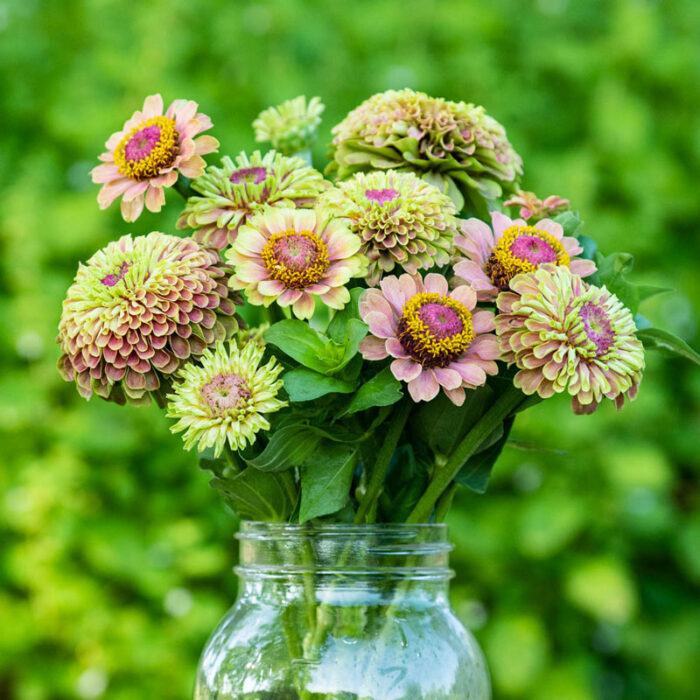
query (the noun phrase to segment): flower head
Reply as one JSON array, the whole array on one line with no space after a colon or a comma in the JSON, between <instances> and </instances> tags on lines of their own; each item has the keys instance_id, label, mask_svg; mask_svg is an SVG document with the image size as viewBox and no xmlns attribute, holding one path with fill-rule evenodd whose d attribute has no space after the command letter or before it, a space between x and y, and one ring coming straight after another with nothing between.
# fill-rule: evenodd
<instances>
[{"instance_id":1,"label":"flower head","mask_svg":"<svg viewBox=\"0 0 700 700\"><path fill-rule=\"evenodd\" d=\"M188 363L178 372L172 394L168 396L167 416L179 419L170 429L174 433L185 431L183 437L187 451L196 444L200 452L212 446L218 458L227 443L233 451L254 443L257 431L271 429L265 415L279 410L288 404L276 397L284 382L278 377L283 368L273 357L265 366L260 366L265 348L252 341L241 348L233 342L220 342L212 349L205 350L198 364Z\"/></svg>"},{"instance_id":2,"label":"flower head","mask_svg":"<svg viewBox=\"0 0 700 700\"><path fill-rule=\"evenodd\" d=\"M313 210L268 208L255 215L241 228L233 246L226 251L226 258L234 266L235 272L229 283L235 289L243 289L250 304L268 306L275 301L281 306L291 306L294 315L301 319L309 318L313 315L315 295L330 308L342 309L351 298L345 286L351 278L365 275L367 267L367 260L359 251L362 241L339 220L330 220Z\"/></svg>"},{"instance_id":3,"label":"flower head","mask_svg":"<svg viewBox=\"0 0 700 700\"><path fill-rule=\"evenodd\" d=\"M75 381L81 395L89 399L93 393L116 402L150 403L149 392L158 391L163 379L174 373L186 359L201 354L207 346L225 337L237 327L234 299L230 299L220 258L215 252L202 248L195 241L157 232L134 238L126 235L99 251L81 266L63 304L58 339L63 352L58 366L67 381Z\"/></svg>"},{"instance_id":4,"label":"flower head","mask_svg":"<svg viewBox=\"0 0 700 700\"><path fill-rule=\"evenodd\" d=\"M192 183L192 187L202 195L190 197L177 222L177 228L195 228L194 238L201 243L221 250L234 241L240 227L252 215L266 206L272 206L289 208L313 206L318 196L329 186L320 173L310 167L300 158L288 158L271 151L262 156L258 150L249 157L243 152L233 160L228 157L222 158L222 168L210 166L202 176Z\"/></svg>"},{"instance_id":5,"label":"flower head","mask_svg":"<svg viewBox=\"0 0 700 700\"><path fill-rule=\"evenodd\" d=\"M380 289L368 289L360 299L360 316L369 326L370 335L361 342L360 351L365 359L378 360L392 356L391 370L396 378L407 383L413 401L431 401L442 389L454 404L461 405L465 399L465 389L473 389L486 383L486 374L497 374L496 360L500 354L496 337L491 332L494 328L494 314L488 310L476 310L476 293L465 284L449 291L446 279L439 274L429 273L423 281L419 275L388 276L380 282Z\"/></svg>"},{"instance_id":6,"label":"flower head","mask_svg":"<svg viewBox=\"0 0 700 700\"><path fill-rule=\"evenodd\" d=\"M456 186L474 207L479 207L479 202L499 197L503 190L511 191L522 172L522 161L508 141L503 127L486 113L483 108L461 102L456 103L408 89L397 91L392 90L374 95L348 114L342 122L333 128L333 156L335 160L329 168L336 171L341 180L360 170L399 168L431 173L452 179L452 189Z\"/></svg>"},{"instance_id":7,"label":"flower head","mask_svg":"<svg viewBox=\"0 0 700 700\"><path fill-rule=\"evenodd\" d=\"M338 187L328 191L319 199L319 207L333 215L346 219L351 230L363 240L362 250L369 260L368 284L376 286L383 274L392 270L397 264L412 275L418 270L449 263L453 236L457 225L454 205L449 197L441 193L438 188L422 180L412 173L376 171L368 174L358 173L350 180L338 183Z\"/></svg>"},{"instance_id":8,"label":"flower head","mask_svg":"<svg viewBox=\"0 0 700 700\"><path fill-rule=\"evenodd\" d=\"M100 156L102 163L91 171L93 182L103 184L97 199L101 209L108 207L117 197L122 196L121 209L125 221L135 221L141 214L144 204L152 212L159 212L165 202L163 188L173 186L178 178L178 171L189 178L197 178L204 172L205 162L201 156L216 151L219 145L218 140L208 135L196 136L212 127L210 117L197 112L198 104L192 101L174 100L165 113L162 97L158 94L146 98L142 111L136 111L120 131L113 134L106 143L107 152Z\"/></svg>"},{"instance_id":9,"label":"flower head","mask_svg":"<svg viewBox=\"0 0 700 700\"><path fill-rule=\"evenodd\" d=\"M476 289L479 301L494 300L500 292L508 290L511 281L517 274L534 271L542 264L549 263L570 268L573 273L583 277L590 275L596 270L595 262L575 257L583 251L576 238L564 236L561 224L545 218L533 226L520 219L512 220L499 212L492 212L492 229L479 219L471 218L461 223L462 233L455 236L455 245L464 256L454 266L455 274Z\"/></svg>"},{"instance_id":10,"label":"flower head","mask_svg":"<svg viewBox=\"0 0 700 700\"><path fill-rule=\"evenodd\" d=\"M511 281L512 292L500 293L497 302L500 313L496 318L496 328L504 360L520 368L513 382L527 394L538 393L543 399L568 389L575 413L592 413L604 397L614 400L618 409L623 406L625 394L631 400L635 398L645 364L642 344L635 335L635 324L631 313L608 289L588 285L568 268L545 264L534 272L519 275Z\"/></svg>"},{"instance_id":11,"label":"flower head","mask_svg":"<svg viewBox=\"0 0 700 700\"><path fill-rule=\"evenodd\" d=\"M516 194L503 203L505 207L520 207L519 214L524 220L529 220L531 224L543 219L568 210L570 206L569 200L555 195L549 196L542 200L539 199L535 193L521 190L518 190Z\"/></svg>"},{"instance_id":12,"label":"flower head","mask_svg":"<svg viewBox=\"0 0 700 700\"><path fill-rule=\"evenodd\" d=\"M307 102L305 96L299 96L291 100L286 101L279 106L271 107L261 112L253 123L257 142L270 142L275 149L286 155L290 155L308 150L316 140L318 126L321 122L321 115L325 108L319 97L313 97Z\"/></svg>"}]
</instances>

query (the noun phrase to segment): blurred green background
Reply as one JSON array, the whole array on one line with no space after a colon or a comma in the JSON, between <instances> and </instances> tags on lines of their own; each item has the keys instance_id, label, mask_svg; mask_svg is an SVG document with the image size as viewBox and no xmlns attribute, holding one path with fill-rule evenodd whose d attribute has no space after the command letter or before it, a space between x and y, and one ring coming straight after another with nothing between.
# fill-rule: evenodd
<instances>
[{"instance_id":1,"label":"blurred green background","mask_svg":"<svg viewBox=\"0 0 700 700\"><path fill-rule=\"evenodd\" d=\"M13 700L88 698L172 700L189 696L199 649L235 596L235 523L157 409L124 409L95 400L89 406L57 374L54 340L61 300L79 261L124 232L171 231L181 203L173 192L165 215L145 214L133 225L121 221L117 206L100 213L88 174L107 137L152 93L195 99L212 118L224 154L254 147L250 122L262 108L299 94L322 95L327 107L315 163L322 165L330 127L362 99L379 90L408 86L446 97L481 103L502 122L525 161L525 188L571 197L603 252L628 250L636 256L637 281L676 288L641 309L652 320L698 346L698 219L700 4L693 0L500 0L464 2L362 0L261 2L154 0L127 3L109 0L6 0L0 3L0 511L0 699ZM700 624L700 515L697 508L700 374L684 362L651 356L638 400L619 415L607 405L591 417L573 417L564 398L549 400L519 418L486 497L462 492L451 520L455 544L454 605L488 653L497 698L549 700L696 699Z\"/></svg>"}]
</instances>

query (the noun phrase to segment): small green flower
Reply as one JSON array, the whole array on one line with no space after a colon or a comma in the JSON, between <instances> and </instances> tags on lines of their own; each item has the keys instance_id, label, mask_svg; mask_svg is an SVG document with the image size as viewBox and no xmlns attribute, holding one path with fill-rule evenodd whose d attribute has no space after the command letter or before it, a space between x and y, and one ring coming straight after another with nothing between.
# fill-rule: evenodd
<instances>
[{"instance_id":1,"label":"small green flower","mask_svg":"<svg viewBox=\"0 0 700 700\"><path fill-rule=\"evenodd\" d=\"M177 222L177 228L182 229L190 228L195 230L194 237L200 243L221 250L235 241L239 228L254 214L266 206L290 208L304 208L313 206L317 198L329 185L320 173L307 165L303 159L296 157L285 157L271 150L262 157L258 150L249 157L243 152L233 160L228 157L222 158L222 167L209 166L204 175L192 182L192 186L201 196L190 197Z\"/></svg>"},{"instance_id":2,"label":"small green flower","mask_svg":"<svg viewBox=\"0 0 700 700\"><path fill-rule=\"evenodd\" d=\"M319 97L314 97L309 100L308 105L305 96L299 96L278 106L271 107L261 112L253 123L257 142L270 142L275 149L286 155L290 155L308 150L312 147L316 140L318 127L321 122L320 116L325 108Z\"/></svg>"},{"instance_id":3,"label":"small green flower","mask_svg":"<svg viewBox=\"0 0 700 700\"><path fill-rule=\"evenodd\" d=\"M176 378L178 382L174 386L174 393L168 396L167 416L179 419L171 428L172 433L184 432L183 438L187 451L197 444L198 451L213 447L218 458L227 443L235 452L255 442L257 432L270 430L270 424L265 415L279 410L289 404L276 398L284 382L278 378L283 368L273 357L265 366L260 366L265 348L258 343L249 342L241 349L235 341L218 343L213 350L204 351L199 364L190 363L181 369Z\"/></svg>"}]
</instances>

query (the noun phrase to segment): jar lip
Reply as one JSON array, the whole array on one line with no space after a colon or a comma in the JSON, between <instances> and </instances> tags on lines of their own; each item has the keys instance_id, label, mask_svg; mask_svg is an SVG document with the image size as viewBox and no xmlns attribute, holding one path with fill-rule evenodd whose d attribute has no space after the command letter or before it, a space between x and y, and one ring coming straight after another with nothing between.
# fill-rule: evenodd
<instances>
[{"instance_id":1,"label":"jar lip","mask_svg":"<svg viewBox=\"0 0 700 700\"><path fill-rule=\"evenodd\" d=\"M316 536L320 535L326 537L354 535L408 535L412 533L432 533L446 536L448 529L448 525L444 523L382 523L366 524L344 523L305 524L264 521L241 521L239 530L235 535L237 539L255 539L272 535L291 536Z\"/></svg>"}]
</instances>

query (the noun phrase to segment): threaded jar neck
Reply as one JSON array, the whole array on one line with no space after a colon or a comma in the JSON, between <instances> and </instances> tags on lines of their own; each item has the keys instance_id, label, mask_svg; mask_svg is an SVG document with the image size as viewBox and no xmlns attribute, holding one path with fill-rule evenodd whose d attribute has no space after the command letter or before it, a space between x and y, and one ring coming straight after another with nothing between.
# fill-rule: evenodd
<instances>
[{"instance_id":1,"label":"threaded jar neck","mask_svg":"<svg viewBox=\"0 0 700 700\"><path fill-rule=\"evenodd\" d=\"M240 564L236 571L242 579L290 579L311 574L318 580L339 579L346 581L361 581L403 579L419 582L447 582L453 574L449 567L449 554L452 548L448 541L447 526L440 524L389 524L367 525L340 524L324 525L306 525L260 522L243 522L237 535L240 542Z\"/></svg>"}]
</instances>

